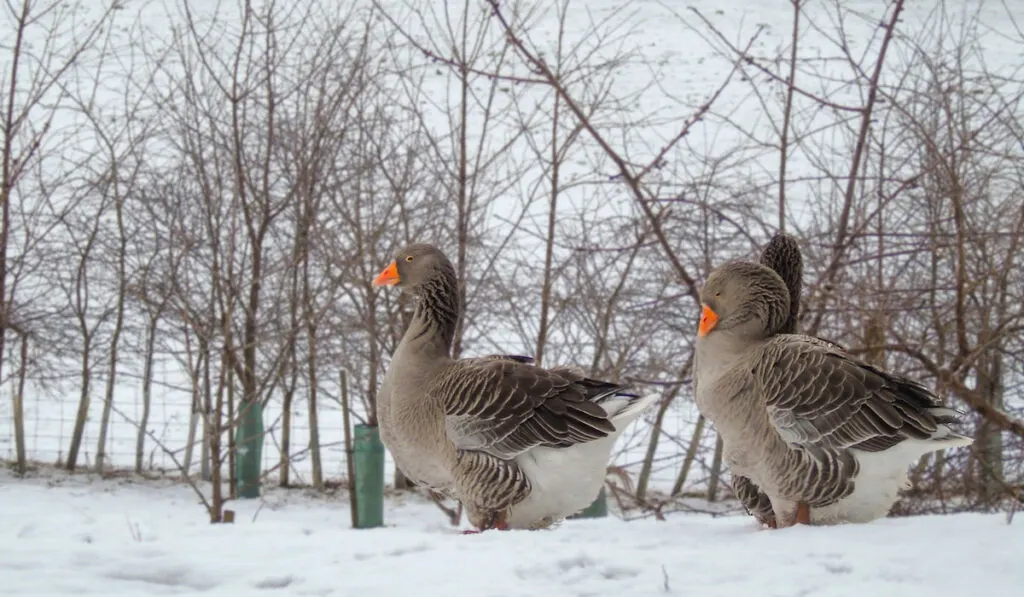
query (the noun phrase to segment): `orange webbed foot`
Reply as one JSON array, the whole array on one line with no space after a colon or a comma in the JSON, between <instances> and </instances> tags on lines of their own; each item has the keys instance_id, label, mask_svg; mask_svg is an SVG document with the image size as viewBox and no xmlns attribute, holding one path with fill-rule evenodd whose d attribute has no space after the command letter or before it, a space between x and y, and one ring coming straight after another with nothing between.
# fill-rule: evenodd
<instances>
[{"instance_id":1,"label":"orange webbed foot","mask_svg":"<svg viewBox=\"0 0 1024 597\"><path fill-rule=\"evenodd\" d=\"M507 523L507 514L504 510L494 516L491 524L491 528L497 530L508 531L509 527Z\"/></svg>"},{"instance_id":2,"label":"orange webbed foot","mask_svg":"<svg viewBox=\"0 0 1024 597\"><path fill-rule=\"evenodd\" d=\"M796 515L796 524L802 524L809 525L811 524L810 513L810 506L805 502L799 502L797 506Z\"/></svg>"}]
</instances>

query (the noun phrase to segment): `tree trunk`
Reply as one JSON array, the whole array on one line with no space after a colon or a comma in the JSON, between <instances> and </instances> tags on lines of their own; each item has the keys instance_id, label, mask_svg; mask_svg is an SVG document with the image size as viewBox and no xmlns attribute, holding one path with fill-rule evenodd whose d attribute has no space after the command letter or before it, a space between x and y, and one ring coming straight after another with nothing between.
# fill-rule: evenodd
<instances>
[{"instance_id":1,"label":"tree trunk","mask_svg":"<svg viewBox=\"0 0 1024 597\"><path fill-rule=\"evenodd\" d=\"M144 468L146 436L149 418L151 413L153 368L155 357L155 340L159 320L157 315L152 315L146 332L145 351L143 357L142 396L142 409L137 432L135 456L135 472L141 474ZM184 465L186 476L191 460L191 443L187 443ZM193 382L193 396L195 396L195 386Z\"/></svg>"},{"instance_id":2,"label":"tree trunk","mask_svg":"<svg viewBox=\"0 0 1024 597\"><path fill-rule=\"evenodd\" d=\"M210 447L211 489L211 510L210 515L212 523L222 522L223 509L223 462L221 448L221 442L223 431L223 425L225 393L229 393L228 400L230 406L231 375L226 352L222 350L222 356L220 366L220 377L216 394L216 403L207 415L206 424Z\"/></svg>"},{"instance_id":3,"label":"tree trunk","mask_svg":"<svg viewBox=\"0 0 1024 597\"><path fill-rule=\"evenodd\" d=\"M283 362L287 363L286 367L282 365L281 380L284 391L282 399L281 435L279 455L279 486L288 488L290 481L290 452L292 415L291 411L298 382L300 366L298 362L297 350L300 307L301 309L299 282L303 252L303 216L300 212L296 219L295 244L292 256L292 265L289 280L289 333L292 338L285 348L287 355Z\"/></svg>"},{"instance_id":4,"label":"tree trunk","mask_svg":"<svg viewBox=\"0 0 1024 597\"><path fill-rule=\"evenodd\" d=\"M19 155L15 155L15 145L22 120L18 113L18 96L19 72L26 30L31 21L29 17L30 3L24 2L20 16L8 5L10 15L16 18L16 33L11 40L9 36L4 46L10 44L11 57L5 79L8 87L4 104L2 147L0 151L0 374L2 372L6 351L7 332L10 327L11 311L14 304L14 289L9 301L7 296L8 250L11 220L10 213L12 190L17 182L18 174L21 170L17 165Z\"/></svg>"},{"instance_id":5,"label":"tree trunk","mask_svg":"<svg viewBox=\"0 0 1024 597\"><path fill-rule=\"evenodd\" d=\"M864 321L863 332L863 341L866 351L863 358L867 362L877 367L884 368L884 351L883 347L886 339L886 325L884 312L879 309L867 315Z\"/></svg>"},{"instance_id":6,"label":"tree trunk","mask_svg":"<svg viewBox=\"0 0 1024 597\"><path fill-rule=\"evenodd\" d=\"M224 390L226 394L226 413L222 414L223 403L218 409L217 418L223 417L228 423L226 427L222 426L218 429L218 435L227 430L227 460L229 496L232 500L237 498L236 457L236 446L234 430L238 423L236 419L235 406L234 378L233 369L225 362L223 366L229 367L226 374L226 382ZM231 357L226 355L224 360L229 361Z\"/></svg>"},{"instance_id":7,"label":"tree trunk","mask_svg":"<svg viewBox=\"0 0 1024 597\"><path fill-rule=\"evenodd\" d=\"M545 241L545 252L544 271L542 281L541 300L537 341L534 358L537 365L542 365L544 352L548 336L549 316L552 288L552 268L557 218L557 205L560 188L559 184L560 160L559 155L558 134L560 105L561 97L555 93L552 120L552 133L551 156L552 164L550 178L551 187L550 192L550 203L548 212L547 233ZM638 499L640 494L638 489Z\"/></svg>"},{"instance_id":8,"label":"tree trunk","mask_svg":"<svg viewBox=\"0 0 1024 597\"><path fill-rule=\"evenodd\" d=\"M209 422L213 414L213 390L210 366L211 358L208 341L200 336L199 345L201 359L202 389L202 406L193 411L193 421L198 417L203 423L203 437L201 447L201 476L204 481L212 482L213 475L211 466L213 462L212 449L213 441L212 428Z\"/></svg>"},{"instance_id":9,"label":"tree trunk","mask_svg":"<svg viewBox=\"0 0 1024 597\"><path fill-rule=\"evenodd\" d=\"M307 328L308 356L308 378L309 390L308 397L309 451L311 460L312 476L312 484L314 488L319 489L323 488L323 473L320 446L318 411L318 388L316 338L315 325L310 323Z\"/></svg>"},{"instance_id":10,"label":"tree trunk","mask_svg":"<svg viewBox=\"0 0 1024 597\"><path fill-rule=\"evenodd\" d=\"M697 421L678 476L673 486L671 494L673 496L679 495L688 477L689 472L695 459L702 436L706 420L703 415L700 415Z\"/></svg>"},{"instance_id":11,"label":"tree trunk","mask_svg":"<svg viewBox=\"0 0 1024 597\"><path fill-rule=\"evenodd\" d=\"M91 378L89 367L89 361L91 353L91 335L83 323L83 352L81 362L81 369L80 400L67 457L66 469L73 472L76 468L78 456L84 435L85 425L87 421L90 404Z\"/></svg>"},{"instance_id":12,"label":"tree trunk","mask_svg":"<svg viewBox=\"0 0 1024 597\"><path fill-rule=\"evenodd\" d=\"M646 499L646 495L650 477L652 471L658 443L660 437L665 415L672 401L673 396L665 396L660 404L656 414L655 420L650 432L651 434L648 445L637 482L636 491L636 497L638 502L642 502Z\"/></svg>"},{"instance_id":13,"label":"tree trunk","mask_svg":"<svg viewBox=\"0 0 1024 597\"><path fill-rule=\"evenodd\" d=\"M280 456L279 487L289 487L290 481L290 450L291 414L294 392L294 382L291 388L287 388L283 396L282 403Z\"/></svg>"},{"instance_id":14,"label":"tree trunk","mask_svg":"<svg viewBox=\"0 0 1024 597\"><path fill-rule=\"evenodd\" d=\"M118 277L118 292L115 313L115 320L110 342L108 375L97 443L96 462L96 471L102 475L105 466L107 437L117 379L120 337L123 329L125 303L127 290L126 253L128 240L125 231L123 216L123 201L117 186L118 174L117 162L115 156L111 174L114 181L115 218L117 225L119 240L117 259Z\"/></svg>"},{"instance_id":15,"label":"tree trunk","mask_svg":"<svg viewBox=\"0 0 1024 597\"><path fill-rule=\"evenodd\" d=\"M20 341L20 360L17 381L17 388L13 401L13 419L16 454L16 473L23 476L27 471L27 464L25 442L24 411L24 391L27 374L28 350L28 335L22 335Z\"/></svg>"},{"instance_id":16,"label":"tree trunk","mask_svg":"<svg viewBox=\"0 0 1024 597\"><path fill-rule=\"evenodd\" d=\"M982 504L988 507L994 507L1005 495L1004 444L1001 430L991 422L983 418L978 428L974 453L978 461L978 484L979 498ZM978 388L983 399L994 408L1003 410L1002 373L1002 359L997 350L993 350L981 359L977 369L978 379Z\"/></svg>"},{"instance_id":17,"label":"tree trunk","mask_svg":"<svg viewBox=\"0 0 1024 597\"><path fill-rule=\"evenodd\" d=\"M717 501L717 495L719 487L722 465L722 461L723 441L720 435L718 435L716 441L715 449L709 477L709 481L707 491L707 501L712 502Z\"/></svg>"}]
</instances>

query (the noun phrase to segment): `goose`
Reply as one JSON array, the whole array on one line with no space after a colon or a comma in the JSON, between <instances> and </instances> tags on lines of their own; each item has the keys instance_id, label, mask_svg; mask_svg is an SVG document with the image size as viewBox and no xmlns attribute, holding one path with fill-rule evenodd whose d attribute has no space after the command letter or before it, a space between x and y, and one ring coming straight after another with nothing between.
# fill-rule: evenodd
<instances>
[{"instance_id":1,"label":"goose","mask_svg":"<svg viewBox=\"0 0 1024 597\"><path fill-rule=\"evenodd\" d=\"M776 272L784 282L789 295L789 311L786 320L780 328L779 333L796 334L802 287L803 261L799 245L792 236L779 232L771 238L761 253L760 263ZM752 515L759 522L771 528L777 528L776 518L769 497L755 485L748 477L732 473L732 488L735 495L748 514Z\"/></svg>"},{"instance_id":2,"label":"goose","mask_svg":"<svg viewBox=\"0 0 1024 597\"><path fill-rule=\"evenodd\" d=\"M403 473L418 483L459 498L475 531L545 528L589 506L601 490L612 446L630 422L638 418L656 399L632 393L626 385L586 377L581 370L570 367L542 368L529 357L517 355L491 355L473 358L451 358L451 348L461 308L458 301L456 273L449 259L434 245L414 243L402 249L374 280L373 286L395 286L416 298L413 317L390 361L377 397L377 413L381 439Z\"/></svg>"},{"instance_id":3,"label":"goose","mask_svg":"<svg viewBox=\"0 0 1024 597\"><path fill-rule=\"evenodd\" d=\"M887 515L902 488L906 488L908 466L928 452L969 445L974 441L949 427L958 422L959 412L942 406L936 396L920 383L860 361L833 344L810 336L780 333L791 307L787 286L776 272L761 264L737 261L722 265L710 274L700 293L702 311L694 350L697 407L723 438L723 457L732 473L748 478L770 501L778 529L797 524L866 523Z\"/></svg>"},{"instance_id":4,"label":"goose","mask_svg":"<svg viewBox=\"0 0 1024 597\"><path fill-rule=\"evenodd\" d=\"M789 310L786 320L780 328L778 333L789 334L796 334L801 301L803 266L802 254L798 242L791 236L780 231L771 238L761 253L760 263L776 272L784 282L789 294ZM732 488L735 495L748 514L752 515L759 522L771 528L778 528L769 497L748 478L741 475L732 474ZM830 343L836 347L843 350L838 344ZM820 342L829 342L819 338Z\"/></svg>"}]
</instances>

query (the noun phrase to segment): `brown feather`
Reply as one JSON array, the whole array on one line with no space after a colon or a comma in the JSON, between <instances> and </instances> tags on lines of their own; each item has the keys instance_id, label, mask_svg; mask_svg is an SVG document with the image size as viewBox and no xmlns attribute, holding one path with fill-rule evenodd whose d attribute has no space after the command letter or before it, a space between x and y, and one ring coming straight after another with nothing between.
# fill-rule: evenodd
<instances>
[{"instance_id":1,"label":"brown feather","mask_svg":"<svg viewBox=\"0 0 1024 597\"><path fill-rule=\"evenodd\" d=\"M580 376L568 369L550 370L515 360L485 358L481 359L463 359L454 363L435 383L432 391L444 397L446 414L451 432L460 448L482 450L502 458L511 458L525 450L537 446L557 447L561 448L602 438L615 431L606 411L596 402L612 395L624 395L624 386Z\"/></svg>"}]
</instances>

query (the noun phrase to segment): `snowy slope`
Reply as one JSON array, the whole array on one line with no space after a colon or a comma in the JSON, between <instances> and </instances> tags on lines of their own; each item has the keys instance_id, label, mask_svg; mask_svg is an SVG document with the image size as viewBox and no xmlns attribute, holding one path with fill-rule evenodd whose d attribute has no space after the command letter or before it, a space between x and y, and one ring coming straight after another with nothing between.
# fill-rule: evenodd
<instances>
[{"instance_id":1,"label":"snowy slope","mask_svg":"<svg viewBox=\"0 0 1024 597\"><path fill-rule=\"evenodd\" d=\"M91 480L82 477L20 480L0 476L0 592L4 595L305 595L528 596L674 595L725 596L964 596L972 593L1016 595L1024 584L1024 523L1007 524L1005 515L962 515L888 519L866 525L826 528L794 528L775 532L756 529L750 518L676 514L664 522L648 520L625 522L615 518L567 522L554 531L457 534L435 507L413 498L387 505L388 528L352 531L342 498L309 500L298 494L272 493L262 506L256 502L239 504L236 525L209 525L188 488Z\"/></svg>"}]
</instances>

